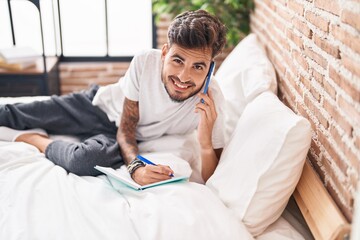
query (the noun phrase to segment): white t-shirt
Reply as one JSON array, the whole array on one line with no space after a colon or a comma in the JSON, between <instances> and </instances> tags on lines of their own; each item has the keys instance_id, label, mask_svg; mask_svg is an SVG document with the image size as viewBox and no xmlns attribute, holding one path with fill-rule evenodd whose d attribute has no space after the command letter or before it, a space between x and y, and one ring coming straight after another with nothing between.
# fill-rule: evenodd
<instances>
[{"instance_id":1,"label":"white t-shirt","mask_svg":"<svg viewBox=\"0 0 360 240\"><path fill-rule=\"evenodd\" d=\"M161 72L162 66L161 55L161 51L153 49L140 53L134 57L125 75L119 82L99 88L99 89L93 100L93 105L97 106L106 113L110 121L114 122L119 126L123 105L125 97L133 101L139 101L139 120L136 133L136 139L142 141L152 140L160 137L164 135L180 134L187 134L192 132L197 128L200 117L200 114L194 112L196 104L200 101L199 97L194 96L180 103L172 101L167 92L161 79ZM224 116L223 112L220 108L224 103L224 98L216 81L212 79L209 85L213 93L218 116L214 126L212 140L214 149L223 148L225 144L224 135Z\"/></svg>"}]
</instances>

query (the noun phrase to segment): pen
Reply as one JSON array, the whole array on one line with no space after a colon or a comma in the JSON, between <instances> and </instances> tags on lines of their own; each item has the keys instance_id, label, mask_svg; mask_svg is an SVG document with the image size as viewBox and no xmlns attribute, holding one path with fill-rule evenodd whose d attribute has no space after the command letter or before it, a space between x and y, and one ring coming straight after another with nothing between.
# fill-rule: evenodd
<instances>
[{"instance_id":1,"label":"pen","mask_svg":"<svg viewBox=\"0 0 360 240\"><path fill-rule=\"evenodd\" d=\"M143 162L147 164L156 166L158 165L154 163L144 157L140 155L137 155L137 158ZM174 175L172 174L169 176L174 177Z\"/></svg>"}]
</instances>

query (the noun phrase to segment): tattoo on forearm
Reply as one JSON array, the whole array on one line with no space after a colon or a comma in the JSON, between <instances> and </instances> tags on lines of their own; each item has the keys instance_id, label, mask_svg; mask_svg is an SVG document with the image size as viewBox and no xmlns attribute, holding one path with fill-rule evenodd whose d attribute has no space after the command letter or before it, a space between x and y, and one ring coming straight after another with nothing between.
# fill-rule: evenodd
<instances>
[{"instance_id":1,"label":"tattoo on forearm","mask_svg":"<svg viewBox=\"0 0 360 240\"><path fill-rule=\"evenodd\" d=\"M129 164L132 159L136 156L138 152L138 148L135 134L136 132L136 127L139 120L139 113L138 102L132 101L125 98L124 106L120 124L118 132L118 136L117 138L125 164Z\"/></svg>"}]
</instances>

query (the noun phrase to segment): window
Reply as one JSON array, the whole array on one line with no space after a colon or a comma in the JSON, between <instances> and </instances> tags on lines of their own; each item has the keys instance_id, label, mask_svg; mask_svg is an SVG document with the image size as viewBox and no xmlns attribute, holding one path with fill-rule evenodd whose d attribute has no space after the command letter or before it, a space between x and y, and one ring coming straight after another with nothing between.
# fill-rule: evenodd
<instances>
[{"instance_id":1,"label":"window","mask_svg":"<svg viewBox=\"0 0 360 240\"><path fill-rule=\"evenodd\" d=\"M153 21L151 0L40 0L41 18L41 24L38 11L36 7L32 2L25 0L10 0L10 9L8 4L8 0L0 0L0 48L5 48L13 45L12 31L9 8L11 11L13 25L15 42L17 46L30 46L42 54L41 25L43 31L45 55L50 56L59 55L63 54L63 57L121 57L132 56L137 52L155 46L153 34ZM36 3L39 1L32 1Z\"/></svg>"}]
</instances>

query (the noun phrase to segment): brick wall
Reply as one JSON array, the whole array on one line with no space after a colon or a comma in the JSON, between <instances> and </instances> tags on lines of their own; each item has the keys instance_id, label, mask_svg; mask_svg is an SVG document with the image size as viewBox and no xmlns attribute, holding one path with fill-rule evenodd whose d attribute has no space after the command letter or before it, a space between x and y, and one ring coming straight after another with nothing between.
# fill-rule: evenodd
<instances>
[{"instance_id":1,"label":"brick wall","mask_svg":"<svg viewBox=\"0 0 360 240\"><path fill-rule=\"evenodd\" d=\"M86 89L91 85L95 83L101 85L105 85L117 82L120 77L124 75L129 65L128 62L96 62L92 63L60 63L60 88L61 94L65 94Z\"/></svg>"},{"instance_id":2,"label":"brick wall","mask_svg":"<svg viewBox=\"0 0 360 240\"><path fill-rule=\"evenodd\" d=\"M360 171L360 0L255 0L255 10L251 18L251 28L260 38L261 42L265 45L268 55L276 69L279 85L280 98L295 112L305 117L311 122L313 133L311 147L308 157L318 173L332 197L349 220L352 218L353 206L353 199Z\"/></svg>"}]
</instances>

